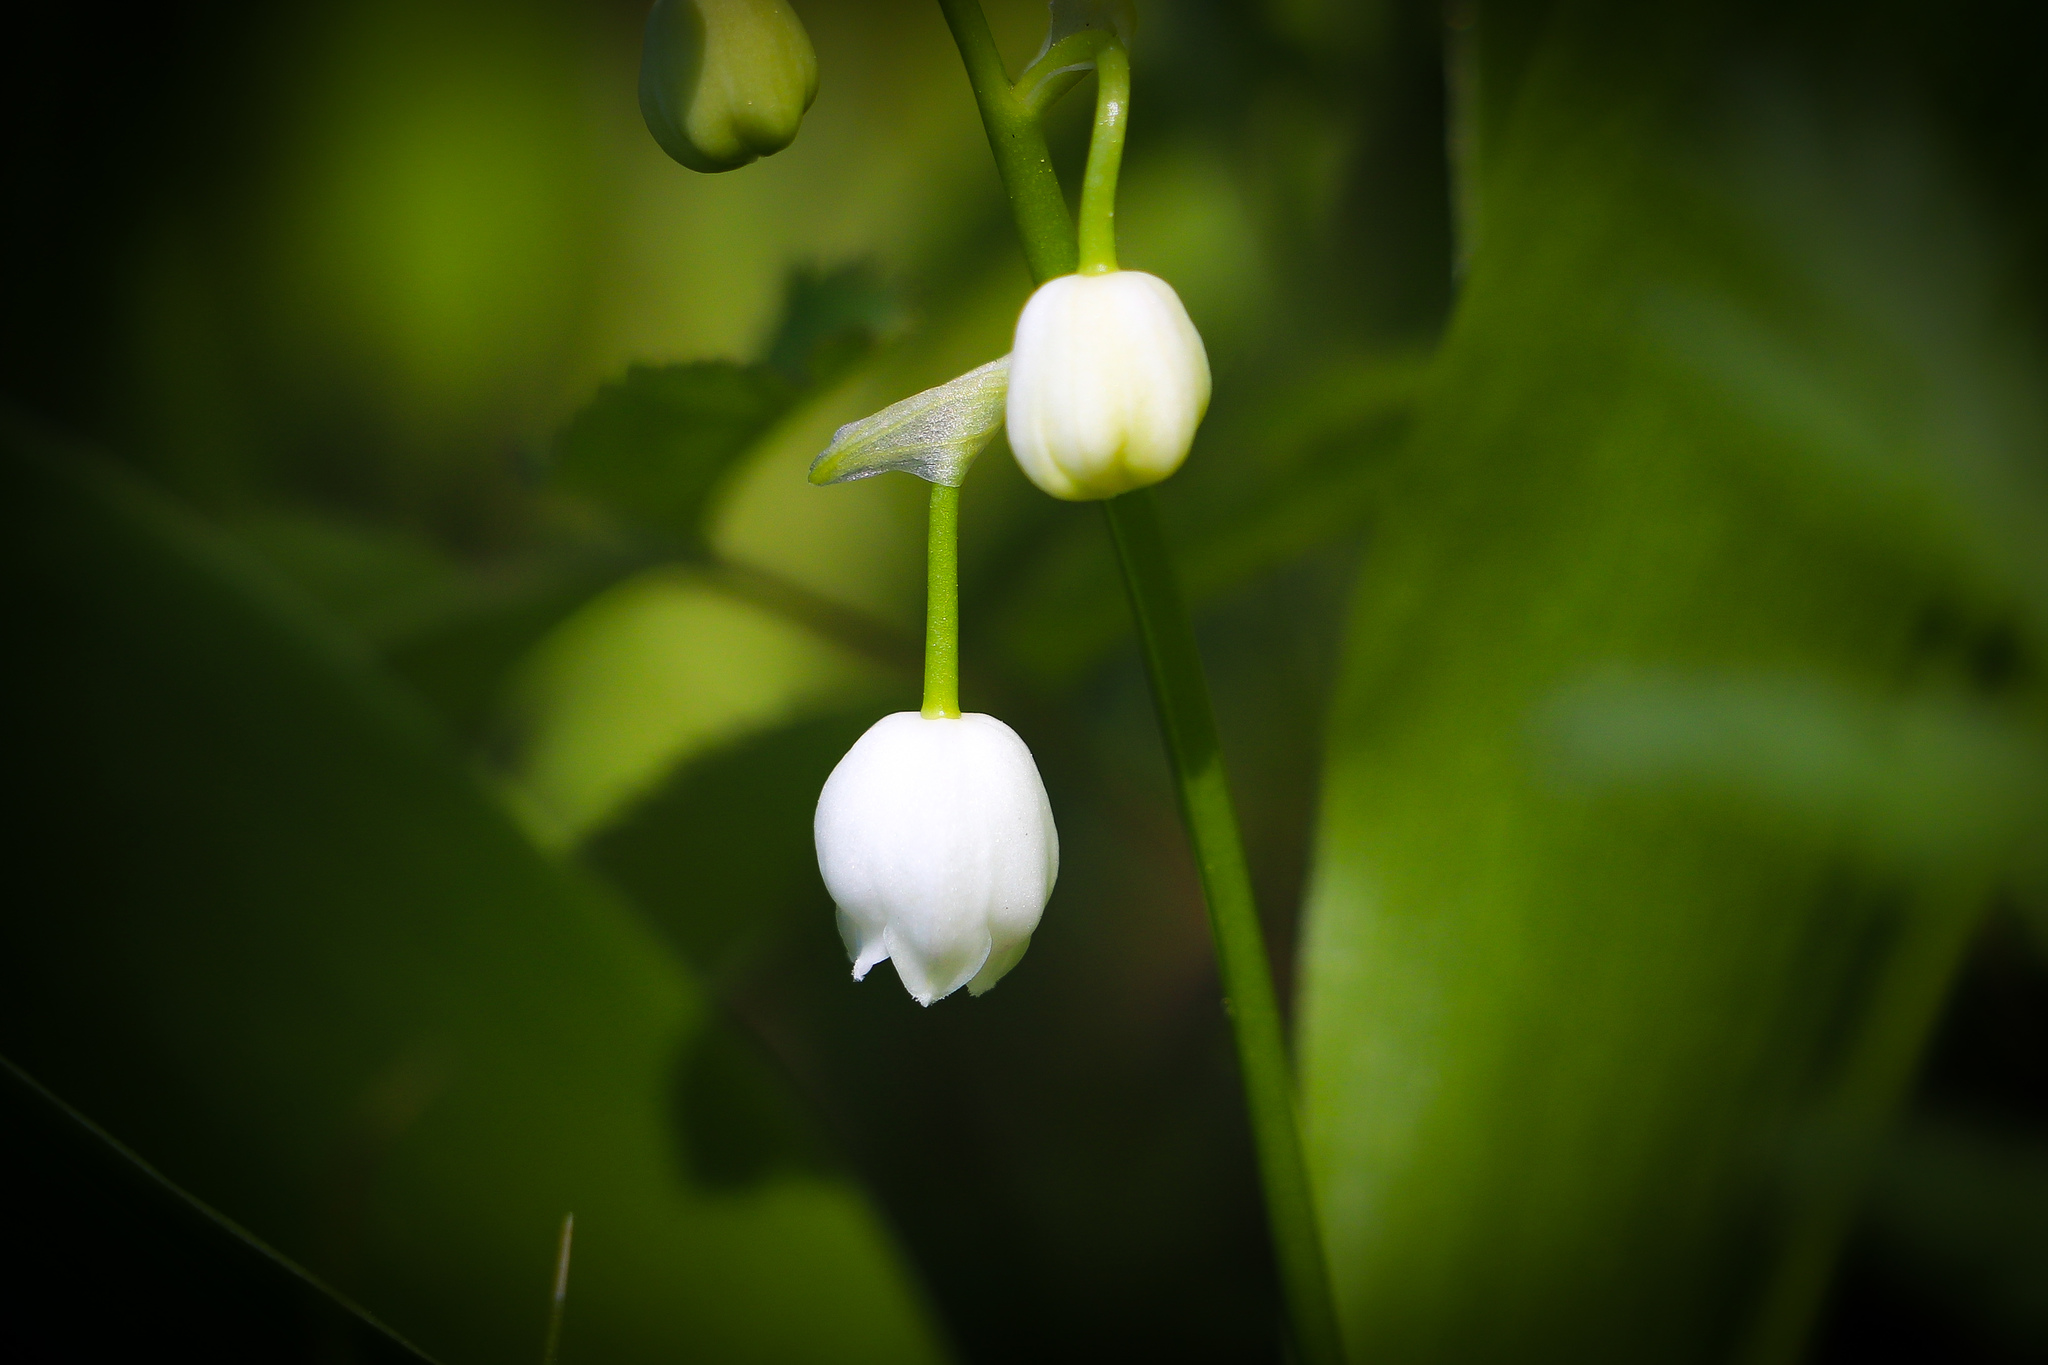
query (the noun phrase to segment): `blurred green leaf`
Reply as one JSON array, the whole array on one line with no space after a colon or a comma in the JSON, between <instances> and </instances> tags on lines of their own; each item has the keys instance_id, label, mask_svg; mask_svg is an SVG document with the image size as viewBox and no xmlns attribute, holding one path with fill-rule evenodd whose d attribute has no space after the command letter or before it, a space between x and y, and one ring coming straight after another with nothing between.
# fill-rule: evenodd
<instances>
[{"instance_id":1,"label":"blurred green leaf","mask_svg":"<svg viewBox=\"0 0 2048 1365\"><path fill-rule=\"evenodd\" d=\"M835 381L879 343L902 329L905 314L898 295L870 265L858 263L831 270L797 269L789 279L783 313L764 361L750 364L728 361L629 367L623 379L604 385L556 438L552 476L558 486L593 499L626 525L658 533L686 555L703 556L713 499L735 468L769 430L821 387Z\"/></svg>"},{"instance_id":2,"label":"blurred green leaf","mask_svg":"<svg viewBox=\"0 0 2048 1365\"><path fill-rule=\"evenodd\" d=\"M592 549L537 557L484 574L473 574L459 603L429 625L387 643L382 661L460 737L472 742L494 739L514 670L549 633L622 578L648 564L653 556L627 551Z\"/></svg>"},{"instance_id":3,"label":"blurred green leaf","mask_svg":"<svg viewBox=\"0 0 2048 1365\"><path fill-rule=\"evenodd\" d=\"M831 269L798 267L789 277L782 320L765 356L766 363L797 382L814 386L829 385L880 343L900 334L907 322L906 308L899 294L872 264L858 262Z\"/></svg>"},{"instance_id":4,"label":"blurred green leaf","mask_svg":"<svg viewBox=\"0 0 2048 1365\"><path fill-rule=\"evenodd\" d=\"M1628 792L1689 787L1726 798L1775 819L1843 836L1879 868L1938 871L1956 864L2010 866L2021 856L2038 857L2041 833L2048 828L2048 743L1984 705L1953 697L1917 695L1884 702L1811 677L1609 677L1568 688L1538 722L1564 777L1595 788Z\"/></svg>"},{"instance_id":5,"label":"blurred green leaf","mask_svg":"<svg viewBox=\"0 0 2048 1365\"><path fill-rule=\"evenodd\" d=\"M559 486L598 500L626 522L665 534L693 552L702 553L705 518L714 493L730 470L794 404L799 386L771 366L711 361L661 366L631 365L623 379L606 385L570 422L556 441L553 479Z\"/></svg>"},{"instance_id":6,"label":"blurred green leaf","mask_svg":"<svg viewBox=\"0 0 2048 1365\"><path fill-rule=\"evenodd\" d=\"M1655 342L1719 418L1758 435L1770 468L1828 498L1846 498L1902 536L1940 544L2016 606L2035 641L2048 641L2048 485L2040 455L2048 446L2048 410L2038 380L2044 359L2037 342L2009 320L2009 288L1995 273L2002 252L1970 214L1964 192L1924 137L1879 116L1860 147L1827 148L1809 115L1794 105L1767 103L1749 112L1756 153L1728 171L1739 195L1731 229L1777 253L1788 268L1756 287L1716 292L1677 285L1647 294L1642 305ZM1882 211L1842 220L1826 211L1829 195L1881 204Z\"/></svg>"},{"instance_id":7,"label":"blurred green leaf","mask_svg":"<svg viewBox=\"0 0 2048 1365\"><path fill-rule=\"evenodd\" d=\"M346 523L333 518L280 512L240 518L233 526L235 537L261 555L373 648L379 648L431 629L463 608L472 594L463 569L424 541L390 530Z\"/></svg>"},{"instance_id":8,"label":"blurred green leaf","mask_svg":"<svg viewBox=\"0 0 2048 1365\"><path fill-rule=\"evenodd\" d=\"M732 742L682 766L666 784L583 845L586 862L625 892L694 964L715 979L730 977L792 911L826 906L813 849L812 818L819 791L839 759L882 713L880 707L814 716Z\"/></svg>"},{"instance_id":9,"label":"blurred green leaf","mask_svg":"<svg viewBox=\"0 0 2048 1365\"><path fill-rule=\"evenodd\" d=\"M548 848L569 848L591 835L655 789L677 764L746 732L773 727L821 702L873 693L873 670L800 617L768 612L728 588L718 576L670 565L654 568L607 589L552 630L517 667L507 694L500 765L530 831Z\"/></svg>"},{"instance_id":10,"label":"blurred green leaf","mask_svg":"<svg viewBox=\"0 0 2048 1365\"><path fill-rule=\"evenodd\" d=\"M1880 156L1867 122L1818 105L1803 142L1759 91L1755 53L1705 8L1650 11L1590 2L1477 14L1484 149L1471 193L1483 227L1449 334L1372 522L1333 707L1298 1008L1305 1122L1341 1308L1356 1358L1410 1362L1632 1360L1786 1362L1798 1356L1854 1199L1854 1163L1815 1183L1786 1179L1795 1131L1874 1135L1899 1103L1995 866L1967 811L1942 812L1919 834L1937 865L1910 878L1847 856L1828 822L1755 820L1739 801L1707 810L1679 772L1754 770L1789 800L1845 804L1880 840L1917 821L1915 801L1989 801L2031 785L2026 753L1999 753L2009 731L1968 708L1847 709L1807 693L1728 693L1680 718L1609 709L1607 731L1579 712L1582 753L1646 779L1615 796L1561 788L1533 736L1560 690L1611 674L1829 677L1854 696L1896 696L1900 677L1969 685L1924 624L1937 609L1974 621L1998 610L1950 552L1819 479L1782 477L1788 461L1812 462L1812 431L1741 407L1673 356L1663 300L1733 299L1770 329L1774 356L1824 364L1797 283L1845 261L1810 253L1945 187L1894 156L1884 177L1838 176L1835 167ZM1936 278L1886 364L1842 376L1853 408L1881 412L1902 375L1937 402L1968 399L1955 376L2009 359L2008 341ZM1791 149L1809 196L1797 234L1757 214L1757 168ZM1953 237L1857 256L1856 276L1913 277L1925 253L1969 250Z\"/></svg>"},{"instance_id":11,"label":"blurred green leaf","mask_svg":"<svg viewBox=\"0 0 2048 1365\"><path fill-rule=\"evenodd\" d=\"M276 511L234 519L231 533L291 581L415 692L461 741L484 747L504 740L502 710L515 668L551 632L619 580L662 560L658 551L596 540L557 546L476 562L463 561L415 537L385 527Z\"/></svg>"},{"instance_id":12,"label":"blurred green leaf","mask_svg":"<svg viewBox=\"0 0 2048 1365\"><path fill-rule=\"evenodd\" d=\"M742 1188L700 1188L675 1117L679 1098L720 1093L685 1078L708 1012L695 982L639 923L591 883L538 853L476 786L424 716L248 558L105 467L10 426L5 437L7 579L19 608L10 704L38 720L14 770L42 799L10 829L10 865L39 903L0 924L0 1046L176 1179L449 1360L521 1359L540 1341L555 1230L566 1210L578 1216L577 1268L564 1354L616 1360L673 1359L679 1350L734 1361L933 1359L939 1347L867 1203L840 1179L788 1170Z\"/></svg>"},{"instance_id":13,"label":"blurred green leaf","mask_svg":"<svg viewBox=\"0 0 2048 1365\"><path fill-rule=\"evenodd\" d=\"M763 1184L787 1177L815 1177L834 1168L822 1132L813 1116L801 1106L772 1060L748 1033L731 1020L714 1020L695 1037L677 1076L677 1121L687 1165L694 1180L706 1190L742 1193L757 1191Z\"/></svg>"}]
</instances>

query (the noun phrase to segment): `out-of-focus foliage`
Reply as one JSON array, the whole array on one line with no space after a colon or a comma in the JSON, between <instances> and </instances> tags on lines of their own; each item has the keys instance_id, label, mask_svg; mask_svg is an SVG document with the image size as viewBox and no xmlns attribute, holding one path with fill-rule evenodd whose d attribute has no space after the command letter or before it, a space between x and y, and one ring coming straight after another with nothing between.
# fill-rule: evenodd
<instances>
[{"instance_id":1,"label":"out-of-focus foliage","mask_svg":"<svg viewBox=\"0 0 2048 1365\"><path fill-rule=\"evenodd\" d=\"M1761 66L1760 35L1708 13L1634 18L1622 43L1615 6L1562 4L1529 34L1481 13L1472 44L1471 253L1466 287L1364 559L1336 707L1303 965L1305 1104L1352 1347L1367 1359L1796 1359L1865 1169L1989 891L2039 856L2048 768L2035 659L2044 437L2038 357L2001 312L1984 241L1904 109L1870 110L1815 86L1799 55ZM1972 670L1977 640L2016 631L2023 662L1999 679ZM1933 616L1969 622L1959 637L1929 637Z\"/></svg>"},{"instance_id":2,"label":"out-of-focus foliage","mask_svg":"<svg viewBox=\"0 0 2048 1365\"><path fill-rule=\"evenodd\" d=\"M15 678L15 703L42 719L23 761L45 796L25 825L24 870L46 889L39 914L8 919L4 1032L10 1056L126 1133L185 1186L263 1227L284 1250L360 1291L427 1349L457 1357L516 1356L538 1338L552 1233L562 1210L580 1222L579 1337L592 1354L652 1357L684 1340L726 1359L930 1358L936 1351L870 1209L838 1180L812 1175L730 1188L691 1175L729 1111L692 1112L692 1101L734 1089L701 1084L696 1057L716 1022L695 979L602 891L534 850L483 796L408 700L294 613L289 592L110 471L54 456L17 431L9 449L8 577L45 628L43 651Z\"/></svg>"},{"instance_id":3,"label":"out-of-focus foliage","mask_svg":"<svg viewBox=\"0 0 2048 1365\"><path fill-rule=\"evenodd\" d=\"M853 736L917 698L925 488L897 476L816 489L804 472L838 427L1003 355L1029 285L956 53L928 0L792 0L818 48L820 91L796 143L730 176L682 172L648 138L634 100L641 6L469 0L271 6L50 8L11 87L0 389L105 456L11 427L7 471L20 783L33 799L8 854L29 893L1 921L0 1049L168 1174L453 1364L537 1352L559 1215L578 1213L563 1360L908 1358L1277 1360L1278 1312L1204 925L1100 515L1037 495L998 441L973 465L962 503L963 701L1012 723L1037 756L1062 827L1062 876L1026 963L985 999L920 1010L886 982L851 985L809 847L814 794ZM1186 468L1158 491L1200 629L1261 898L1284 965L1314 852L1299 977L1305 1096L1341 1294L1362 1359L1706 1358L1795 1348L1867 1174L1875 1192L1819 1349L1859 1361L1908 1304L1941 1359L2029 1358L2044 1341L2028 1278L2045 1242L2022 1218L2044 1143L2048 978L2018 922L2043 896L2043 492L2044 106L2023 6L1424 4L1163 0L1141 6L1119 257L1173 283L1205 337L1215 398ZM1880 1140L1965 946L1969 963L1930 1078L1937 1124ZM1013 70L1044 35L1038 0L988 0ZM1087 130L1086 86L1053 115L1054 157L1071 190Z\"/></svg>"},{"instance_id":4,"label":"out-of-focus foliage","mask_svg":"<svg viewBox=\"0 0 2048 1365\"><path fill-rule=\"evenodd\" d=\"M788 410L795 395L789 382L770 367L703 362L658 368L634 365L623 381L607 385L567 426L556 445L555 480L571 491L599 498L629 517L693 546L704 535L704 512L718 480Z\"/></svg>"}]
</instances>

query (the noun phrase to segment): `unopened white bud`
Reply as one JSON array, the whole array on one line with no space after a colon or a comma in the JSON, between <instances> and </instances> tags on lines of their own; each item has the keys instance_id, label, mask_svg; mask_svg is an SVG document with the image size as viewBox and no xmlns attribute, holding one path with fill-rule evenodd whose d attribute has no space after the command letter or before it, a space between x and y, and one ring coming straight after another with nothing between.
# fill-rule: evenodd
<instances>
[{"instance_id":1,"label":"unopened white bud","mask_svg":"<svg viewBox=\"0 0 2048 1365\"><path fill-rule=\"evenodd\" d=\"M882 718L861 737L828 777L816 809L814 833L820 871L838 910L838 926L859 980L883 959L892 959L909 994L926 1006L964 986L977 996L996 984L1023 956L1058 874L1058 841L1049 802L1030 752L1013 730L991 716L971 713L941 720L903 711Z\"/></svg>"},{"instance_id":2,"label":"unopened white bud","mask_svg":"<svg viewBox=\"0 0 2048 1365\"><path fill-rule=\"evenodd\" d=\"M1020 314L1012 353L1006 416L1010 445L1026 475L1045 492L1070 501L1104 499L1164 480L1183 463L1210 398L1210 371L1201 339L1173 288L1153 275L1134 271L1055 277L1036 291Z\"/></svg>"}]
</instances>

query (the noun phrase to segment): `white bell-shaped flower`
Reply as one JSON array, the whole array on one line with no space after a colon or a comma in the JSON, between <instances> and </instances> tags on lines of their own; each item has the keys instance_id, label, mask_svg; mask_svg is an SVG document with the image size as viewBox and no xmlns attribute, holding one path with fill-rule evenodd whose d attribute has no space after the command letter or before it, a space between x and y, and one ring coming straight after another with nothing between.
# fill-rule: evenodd
<instances>
[{"instance_id":1,"label":"white bell-shaped flower","mask_svg":"<svg viewBox=\"0 0 2048 1365\"><path fill-rule=\"evenodd\" d=\"M983 713L936 719L906 711L883 717L860 738L827 779L816 809L814 832L820 871L838 909L838 925L858 981L883 959L892 959L907 990L924 1006L966 985L975 996L987 991L1022 958L1058 874L1058 841L1048 798L1029 749L1009 726Z\"/></svg>"},{"instance_id":2,"label":"white bell-shaped flower","mask_svg":"<svg viewBox=\"0 0 2048 1365\"><path fill-rule=\"evenodd\" d=\"M1006 417L1010 445L1026 475L1046 493L1068 500L1104 499L1164 480L1183 463L1210 397L1210 374L1204 344L1174 290L1159 278L1136 270L1061 276L1042 285L1028 301L1018 320L1011 360Z\"/></svg>"}]
</instances>

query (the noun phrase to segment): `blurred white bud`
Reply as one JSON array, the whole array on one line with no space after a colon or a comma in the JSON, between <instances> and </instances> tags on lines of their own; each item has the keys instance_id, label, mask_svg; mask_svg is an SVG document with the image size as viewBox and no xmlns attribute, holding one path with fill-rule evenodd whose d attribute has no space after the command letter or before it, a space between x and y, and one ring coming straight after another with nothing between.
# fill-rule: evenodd
<instances>
[{"instance_id":1,"label":"blurred white bud","mask_svg":"<svg viewBox=\"0 0 2048 1365\"><path fill-rule=\"evenodd\" d=\"M1055 277L1037 290L1019 316L1012 355L1006 416L1009 442L1024 472L1046 493L1068 500L1104 499L1166 479L1183 463L1210 396L1210 373L1203 343L1174 290L1156 276L1134 271Z\"/></svg>"},{"instance_id":2,"label":"blurred white bud","mask_svg":"<svg viewBox=\"0 0 2048 1365\"><path fill-rule=\"evenodd\" d=\"M816 56L803 25L784 0L655 0L645 27L639 93L644 120L663 149L684 166L707 173L734 169L789 146L817 91Z\"/></svg>"},{"instance_id":3,"label":"blurred white bud","mask_svg":"<svg viewBox=\"0 0 2048 1365\"><path fill-rule=\"evenodd\" d=\"M1029 750L1007 724L981 713L939 720L906 711L883 717L860 738L827 779L816 809L814 832L820 872L838 908L838 926L859 980L883 959L892 959L907 990L924 1006L966 985L975 996L987 991L1022 958L1058 874L1058 840L1048 799Z\"/></svg>"}]
</instances>

